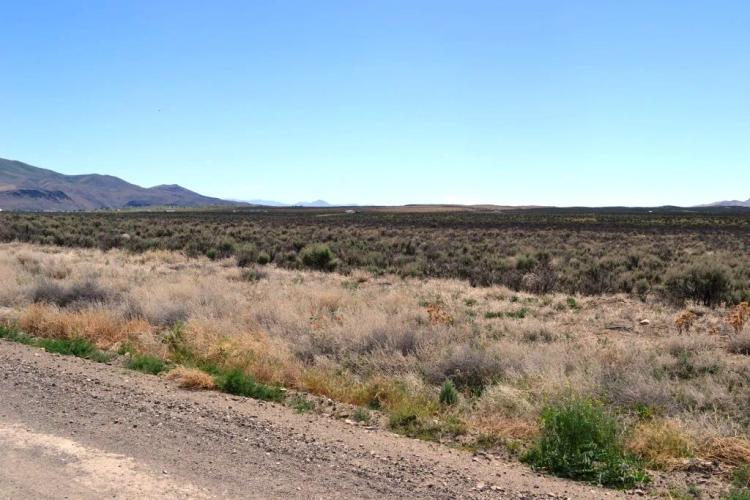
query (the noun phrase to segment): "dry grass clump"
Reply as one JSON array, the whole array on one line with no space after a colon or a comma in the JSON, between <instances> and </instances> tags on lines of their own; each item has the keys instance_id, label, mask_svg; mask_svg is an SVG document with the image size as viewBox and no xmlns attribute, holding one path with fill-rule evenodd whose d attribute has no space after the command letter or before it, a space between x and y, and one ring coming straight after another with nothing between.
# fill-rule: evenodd
<instances>
[{"instance_id":1,"label":"dry grass clump","mask_svg":"<svg viewBox=\"0 0 750 500\"><path fill-rule=\"evenodd\" d=\"M734 337L729 340L727 348L730 353L745 355L750 355L750 333L746 334L740 334Z\"/></svg>"},{"instance_id":2,"label":"dry grass clump","mask_svg":"<svg viewBox=\"0 0 750 500\"><path fill-rule=\"evenodd\" d=\"M742 302L732 307L727 316L727 321L733 328L736 334L740 334L742 331L746 322L750 321L750 303L746 302Z\"/></svg>"},{"instance_id":3,"label":"dry grass clump","mask_svg":"<svg viewBox=\"0 0 750 500\"><path fill-rule=\"evenodd\" d=\"M536 435L538 428L537 416L540 408L538 401L532 401L531 395L520 389L504 384L497 384L486 388L473 407L469 419L470 423L487 433L505 438L520 439L529 439Z\"/></svg>"},{"instance_id":4,"label":"dry grass clump","mask_svg":"<svg viewBox=\"0 0 750 500\"><path fill-rule=\"evenodd\" d=\"M733 466L741 466L750 463L750 440L743 437L712 437L707 439L700 445L699 450L700 455L705 459L710 460L717 460L723 463Z\"/></svg>"},{"instance_id":5,"label":"dry grass clump","mask_svg":"<svg viewBox=\"0 0 750 500\"><path fill-rule=\"evenodd\" d=\"M127 341L132 337L150 333L153 328L144 320L125 320L108 310L99 308L80 310L67 310L54 306L33 304L23 309L18 320L19 327L24 331L35 336L66 339L81 338L88 340L101 349L108 349L116 345Z\"/></svg>"},{"instance_id":6,"label":"dry grass clump","mask_svg":"<svg viewBox=\"0 0 750 500\"><path fill-rule=\"evenodd\" d=\"M629 449L644 459L650 467L665 470L674 470L683 468L695 454L696 445L692 438L675 422L664 420L650 420L639 423L634 429L628 444Z\"/></svg>"},{"instance_id":7,"label":"dry grass clump","mask_svg":"<svg viewBox=\"0 0 750 500\"><path fill-rule=\"evenodd\" d=\"M692 326L696 321L699 317L692 311L687 310L679 313L675 318L674 323L680 334L689 332Z\"/></svg>"},{"instance_id":8,"label":"dry grass clump","mask_svg":"<svg viewBox=\"0 0 750 500\"><path fill-rule=\"evenodd\" d=\"M166 378L170 380L177 381L179 387L194 390L210 390L216 388L216 384L213 377L207 373L198 369L179 366L166 373Z\"/></svg>"}]
</instances>

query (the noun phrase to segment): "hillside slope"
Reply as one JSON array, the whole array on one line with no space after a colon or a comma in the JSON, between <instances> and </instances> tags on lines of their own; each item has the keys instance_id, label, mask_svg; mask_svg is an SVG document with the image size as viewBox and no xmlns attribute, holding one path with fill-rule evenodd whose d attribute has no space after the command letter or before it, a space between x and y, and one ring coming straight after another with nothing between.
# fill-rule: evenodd
<instances>
[{"instance_id":1,"label":"hillside slope","mask_svg":"<svg viewBox=\"0 0 750 500\"><path fill-rule=\"evenodd\" d=\"M0 210L49 211L88 210L166 205L183 207L234 204L232 202L210 197L206 197L177 185L164 185L148 188L129 183L117 177L97 174L75 175L66 175L20 162L0 158Z\"/></svg>"}]
</instances>

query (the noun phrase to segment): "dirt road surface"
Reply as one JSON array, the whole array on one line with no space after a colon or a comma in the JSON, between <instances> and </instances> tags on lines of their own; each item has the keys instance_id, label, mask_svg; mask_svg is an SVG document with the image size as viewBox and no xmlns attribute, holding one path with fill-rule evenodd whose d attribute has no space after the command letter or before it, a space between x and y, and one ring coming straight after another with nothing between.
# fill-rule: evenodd
<instances>
[{"instance_id":1,"label":"dirt road surface","mask_svg":"<svg viewBox=\"0 0 750 500\"><path fill-rule=\"evenodd\" d=\"M387 498L621 498L624 494L555 478L539 476L520 464L503 462L433 444L401 437L383 430L367 430L323 415L298 414L284 406L212 392L192 392L179 389L161 378L76 358L50 354L41 350L0 340L0 498Z\"/></svg>"}]
</instances>

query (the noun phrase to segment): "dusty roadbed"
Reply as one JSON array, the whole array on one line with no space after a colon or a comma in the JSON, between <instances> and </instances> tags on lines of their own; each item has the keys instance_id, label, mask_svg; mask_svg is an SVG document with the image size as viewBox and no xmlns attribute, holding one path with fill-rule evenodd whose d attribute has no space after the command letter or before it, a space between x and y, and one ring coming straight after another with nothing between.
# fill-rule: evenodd
<instances>
[{"instance_id":1,"label":"dusty roadbed","mask_svg":"<svg viewBox=\"0 0 750 500\"><path fill-rule=\"evenodd\" d=\"M299 415L284 406L212 392L192 392L178 389L164 379L72 357L66 357L0 340L0 445L7 451L0 461L0 497L101 497L103 493L120 498L152 496L210 498L233 497L379 498L383 497L570 498L620 497L621 493L539 475L518 464L502 462L403 437L385 431L364 429L318 415Z\"/></svg>"}]
</instances>

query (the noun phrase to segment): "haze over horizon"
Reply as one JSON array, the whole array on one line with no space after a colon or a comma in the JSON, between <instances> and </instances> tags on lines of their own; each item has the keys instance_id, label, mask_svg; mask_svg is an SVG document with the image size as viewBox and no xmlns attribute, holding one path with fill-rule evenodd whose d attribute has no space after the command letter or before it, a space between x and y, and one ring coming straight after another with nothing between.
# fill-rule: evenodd
<instances>
[{"instance_id":1,"label":"haze over horizon","mask_svg":"<svg viewBox=\"0 0 750 500\"><path fill-rule=\"evenodd\" d=\"M329 202L388 205L415 203L492 203L504 205L691 205L750 197L750 57L750 5L739 1L697 2L533 1L380 1L369 5L340 1L317 2L167 1L96 2L12 0L3 4L4 29L0 33L0 156L67 174L96 173L114 175L142 186L176 183L206 195L230 199L295 201L321 199Z\"/></svg>"}]
</instances>

